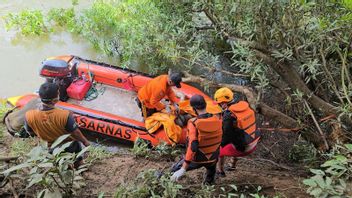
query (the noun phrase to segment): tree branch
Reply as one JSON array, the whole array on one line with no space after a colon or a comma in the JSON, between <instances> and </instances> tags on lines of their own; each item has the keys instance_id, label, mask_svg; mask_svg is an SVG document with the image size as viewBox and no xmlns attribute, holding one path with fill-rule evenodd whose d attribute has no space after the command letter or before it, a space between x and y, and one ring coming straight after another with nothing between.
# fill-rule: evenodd
<instances>
[{"instance_id":1,"label":"tree branch","mask_svg":"<svg viewBox=\"0 0 352 198\"><path fill-rule=\"evenodd\" d=\"M184 77L183 82L192 82L197 83L204 86L205 85L209 86L214 88L227 87L236 92L240 92L244 94L247 98L248 101L253 109L254 109L259 113L270 119L277 121L281 124L286 127L292 128L296 128L300 127L299 123L293 118L281 112L274 109L263 103L261 103L257 104L256 95L256 93L249 87L231 84L220 83L218 84L204 78L187 73L189 72L184 72L185 78Z\"/></svg>"},{"instance_id":2,"label":"tree branch","mask_svg":"<svg viewBox=\"0 0 352 198\"><path fill-rule=\"evenodd\" d=\"M286 127L291 128L301 128L300 124L295 119L290 117L285 114L270 107L264 103L259 103L257 106L257 112L265 116L278 122Z\"/></svg>"},{"instance_id":3,"label":"tree branch","mask_svg":"<svg viewBox=\"0 0 352 198\"><path fill-rule=\"evenodd\" d=\"M268 55L266 54L271 54L269 50L265 47L255 42L245 40L231 35L224 30L227 28L224 28L215 15L211 12L209 8L204 9L205 14L213 24L217 31L221 34L225 41L229 42L233 41L238 42L241 44L250 47L254 51L257 58L262 60L265 63L273 68L283 79L291 88L293 90L298 90L304 93L305 97L309 103L311 103L314 108L323 112L325 115L336 114L338 113L337 108L329 103L323 100L317 96L310 90L291 65L284 65Z\"/></svg>"},{"instance_id":4,"label":"tree branch","mask_svg":"<svg viewBox=\"0 0 352 198\"><path fill-rule=\"evenodd\" d=\"M212 73L216 72L219 72L227 74L234 77L249 77L249 75L236 73L231 72L226 70L215 68L214 66L210 66L205 64L202 64L198 62L194 62L194 64L199 66L203 68L209 70L207 71ZM181 59L188 62L192 62L191 60L185 57L178 57Z\"/></svg>"},{"instance_id":5,"label":"tree branch","mask_svg":"<svg viewBox=\"0 0 352 198\"><path fill-rule=\"evenodd\" d=\"M325 136L318 123L309 105L305 99L304 102L304 103L308 110L318 130L323 141L325 146L324 150L328 150L329 149L329 145L328 144Z\"/></svg>"},{"instance_id":6,"label":"tree branch","mask_svg":"<svg viewBox=\"0 0 352 198\"><path fill-rule=\"evenodd\" d=\"M291 65L284 65L281 63L272 58L258 50L254 50L256 56L276 71L290 87L293 90L298 90L302 92L309 103L311 103L314 108L321 111L322 112L327 115L333 114L337 114L337 108L329 103L323 100L317 96L310 90Z\"/></svg>"}]
</instances>

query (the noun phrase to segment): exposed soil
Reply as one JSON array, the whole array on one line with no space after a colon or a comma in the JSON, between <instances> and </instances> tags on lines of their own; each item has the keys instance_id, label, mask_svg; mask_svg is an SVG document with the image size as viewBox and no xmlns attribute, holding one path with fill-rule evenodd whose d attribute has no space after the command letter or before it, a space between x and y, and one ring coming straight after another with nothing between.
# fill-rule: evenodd
<instances>
[{"instance_id":1,"label":"exposed soil","mask_svg":"<svg viewBox=\"0 0 352 198\"><path fill-rule=\"evenodd\" d=\"M272 197L276 195L280 195L280 197L308 197L302 184L302 179L307 176L306 171L299 165L292 166L292 163L288 164L287 156L290 148L293 142L288 141L294 139L295 134L286 134L266 133L256 152L246 158L240 159L236 171L227 171L225 178L217 178L216 183L217 190L219 191L220 187L230 184L236 184L239 189L255 192L258 186L262 187L261 193ZM105 196L113 195L118 185L127 184L137 177L138 174L144 170L152 169L156 169L164 172L168 172L170 167L177 161L155 160L149 160L140 158L136 158L130 154L117 155L99 162L92 166L89 171L83 175L87 180L87 187L80 192L80 195L86 197L96 197L100 192L104 192ZM184 187L195 188L200 187L203 180L205 169L189 171L180 182ZM265 147L271 150L263 149Z\"/></svg>"},{"instance_id":2,"label":"exposed soil","mask_svg":"<svg viewBox=\"0 0 352 198\"><path fill-rule=\"evenodd\" d=\"M270 132L263 135L263 139L259 144L257 151L250 156L239 160L236 171L226 171L227 176L224 178L217 178L216 183L216 193L221 192L220 187L234 184L239 188L241 192L255 192L258 186L262 187L261 193L270 197L277 195L281 197L308 197L302 184L302 179L307 177L307 173L302 166L289 162L287 157L296 135L290 134L274 133ZM155 169L167 172L175 161L167 161L166 159L154 160L150 160L142 158L135 158L131 153L121 153L95 163L90 168L83 176L85 177L87 186L79 192L78 197L97 197L99 193L104 192L105 197L113 196L117 186L127 184L134 180L141 171L151 169ZM205 169L198 170L190 171L186 175L180 182L184 187L191 189L200 189ZM0 145L1 151L1 155L9 154L8 150L11 137L7 136ZM7 184L6 188L0 189L0 197L7 196L12 193ZM20 191L23 185L15 186Z\"/></svg>"}]
</instances>

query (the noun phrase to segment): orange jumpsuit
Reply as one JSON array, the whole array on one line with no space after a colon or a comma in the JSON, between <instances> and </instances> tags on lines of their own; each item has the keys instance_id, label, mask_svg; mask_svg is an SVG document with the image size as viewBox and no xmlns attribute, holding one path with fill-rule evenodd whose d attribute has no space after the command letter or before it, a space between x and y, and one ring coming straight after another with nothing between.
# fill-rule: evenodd
<instances>
[{"instance_id":1,"label":"orange jumpsuit","mask_svg":"<svg viewBox=\"0 0 352 198\"><path fill-rule=\"evenodd\" d=\"M159 111L165 108L165 105L160 102L165 96L173 103L177 102L178 100L176 96L171 87L172 86L168 86L168 75L161 75L149 81L146 85L144 85L138 92L138 98L139 100L146 108L151 109L155 109Z\"/></svg>"}]
</instances>

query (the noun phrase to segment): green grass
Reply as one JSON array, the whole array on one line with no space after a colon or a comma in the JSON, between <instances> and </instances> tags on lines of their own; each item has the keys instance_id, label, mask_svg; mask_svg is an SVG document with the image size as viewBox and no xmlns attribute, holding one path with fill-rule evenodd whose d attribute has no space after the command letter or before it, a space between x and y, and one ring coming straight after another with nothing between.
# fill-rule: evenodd
<instances>
[{"instance_id":1,"label":"green grass","mask_svg":"<svg viewBox=\"0 0 352 198\"><path fill-rule=\"evenodd\" d=\"M17 138L16 137L10 146L10 154L14 156L23 156L25 155L38 143L38 139L34 138L21 139Z\"/></svg>"},{"instance_id":2,"label":"green grass","mask_svg":"<svg viewBox=\"0 0 352 198\"><path fill-rule=\"evenodd\" d=\"M8 110L10 110L10 108L5 105L5 100L1 99L0 100L0 121L2 121L3 117ZM5 130L5 126L4 125L0 123L0 139L2 139L4 135Z\"/></svg>"},{"instance_id":3,"label":"green grass","mask_svg":"<svg viewBox=\"0 0 352 198\"><path fill-rule=\"evenodd\" d=\"M105 146L93 146L89 148L88 152L88 156L86 160L88 163L92 163L98 160L104 159L112 156L114 154L112 153L107 151Z\"/></svg>"}]
</instances>

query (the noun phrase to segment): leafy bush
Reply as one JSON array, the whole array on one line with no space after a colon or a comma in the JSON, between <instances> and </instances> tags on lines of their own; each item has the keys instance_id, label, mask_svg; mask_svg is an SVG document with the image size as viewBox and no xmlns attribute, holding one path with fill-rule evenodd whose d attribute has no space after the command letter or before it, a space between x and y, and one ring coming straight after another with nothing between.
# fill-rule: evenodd
<instances>
[{"instance_id":1,"label":"leafy bush","mask_svg":"<svg viewBox=\"0 0 352 198\"><path fill-rule=\"evenodd\" d=\"M153 152L156 153L159 158L168 159L173 159L181 154L182 152L181 150L175 147L173 147L169 145L165 142L161 142L154 148Z\"/></svg>"},{"instance_id":2,"label":"leafy bush","mask_svg":"<svg viewBox=\"0 0 352 198\"><path fill-rule=\"evenodd\" d=\"M212 197L215 191L216 190L214 185L204 185L202 184L201 188L197 188L199 189L194 192L196 192L195 195L196 198L211 197Z\"/></svg>"},{"instance_id":3,"label":"leafy bush","mask_svg":"<svg viewBox=\"0 0 352 198\"><path fill-rule=\"evenodd\" d=\"M266 196L262 195L260 195L260 190L261 192L262 188L261 186L257 186L254 190L253 188L254 193L248 192L241 192L241 191L235 184L231 184L225 187L221 187L221 191L224 193L220 193L219 196L220 197L225 197L229 198L230 197L238 197L243 198L247 197L262 198L266 198ZM249 186L245 186L246 188ZM273 197L276 198L277 196Z\"/></svg>"},{"instance_id":4,"label":"leafy bush","mask_svg":"<svg viewBox=\"0 0 352 198\"><path fill-rule=\"evenodd\" d=\"M298 140L293 146L289 153L289 159L293 161L294 162L307 163L311 163L317 160L317 149L310 143L306 141L302 140Z\"/></svg>"},{"instance_id":5,"label":"leafy bush","mask_svg":"<svg viewBox=\"0 0 352 198\"><path fill-rule=\"evenodd\" d=\"M5 114L8 110L9 110L11 109L7 107L5 101L6 103L5 99L3 102L2 99L0 99L0 122L2 121ZM3 132L4 134L5 129L1 123L0 126L0 140L3 136Z\"/></svg>"},{"instance_id":6,"label":"leafy bush","mask_svg":"<svg viewBox=\"0 0 352 198\"><path fill-rule=\"evenodd\" d=\"M21 139L17 138L19 139L14 139L10 146L10 153L15 156L25 156L28 152L29 151L38 143L38 140L35 138L29 138Z\"/></svg>"},{"instance_id":7,"label":"leafy bush","mask_svg":"<svg viewBox=\"0 0 352 198\"><path fill-rule=\"evenodd\" d=\"M134 198L145 197L157 197L174 198L178 196L182 186L170 181L169 175L164 175L160 176L161 173L153 169L149 169L140 173L137 177L132 183L125 186L119 186L115 193L115 197L117 198L136 197Z\"/></svg>"},{"instance_id":8,"label":"leafy bush","mask_svg":"<svg viewBox=\"0 0 352 198\"><path fill-rule=\"evenodd\" d=\"M137 157L141 157L151 159L173 159L181 154L181 150L177 148L173 147L169 145L165 142L160 142L156 147L152 148L150 144L146 141L140 138L138 138L135 142L133 147L130 151Z\"/></svg>"},{"instance_id":9,"label":"leafy bush","mask_svg":"<svg viewBox=\"0 0 352 198\"><path fill-rule=\"evenodd\" d=\"M30 35L40 35L49 31L48 27L45 24L44 18L42 12L38 10L31 10L33 11L24 10L18 14L14 14L10 13L6 16L5 17L5 22L6 22L5 26L7 30L12 29L20 30L22 34L27 36Z\"/></svg>"},{"instance_id":10,"label":"leafy bush","mask_svg":"<svg viewBox=\"0 0 352 198\"><path fill-rule=\"evenodd\" d=\"M149 158L151 155L151 151L148 143L144 140L140 138L138 138L134 143L134 145L131 151L136 157L140 157Z\"/></svg>"},{"instance_id":11,"label":"leafy bush","mask_svg":"<svg viewBox=\"0 0 352 198\"><path fill-rule=\"evenodd\" d=\"M81 166L76 170L72 167L78 157L83 155L83 153L90 147L87 147L77 154L64 152L64 149L68 147L72 142L68 142L58 147L55 147L58 145L70 135L63 135L55 141L52 147L56 148L50 154L46 144L42 144L35 147L29 152L27 160L20 164L12 167L2 172L7 178L15 177L18 178L15 174L17 172L22 174L22 178L28 182L26 189L30 188L33 186L40 186L42 189L38 195L38 197L44 197L50 195L54 196L69 195L75 194L76 190L80 188L84 185L83 178L80 174L87 169L86 166Z\"/></svg>"},{"instance_id":12,"label":"leafy bush","mask_svg":"<svg viewBox=\"0 0 352 198\"><path fill-rule=\"evenodd\" d=\"M352 144L346 144L342 146L337 146L331 153L327 155L329 159L322 164L320 169L313 169L309 170L315 175L310 178L303 181L304 184L308 186L307 192L311 195L315 197L340 197L349 193L351 193L352 185L345 183L352 178L352 161L351 157L352 153Z\"/></svg>"},{"instance_id":13,"label":"leafy bush","mask_svg":"<svg viewBox=\"0 0 352 198\"><path fill-rule=\"evenodd\" d=\"M79 27L76 26L75 13L74 8L65 9L63 8L52 8L48 13L48 17L47 15L48 21L54 21L57 26L64 27L69 31L72 32L80 32Z\"/></svg>"},{"instance_id":14,"label":"leafy bush","mask_svg":"<svg viewBox=\"0 0 352 198\"><path fill-rule=\"evenodd\" d=\"M105 147L100 145L98 146L91 146L88 150L88 156L85 162L92 163L96 161L110 157L113 155L111 152L106 151Z\"/></svg>"}]
</instances>

